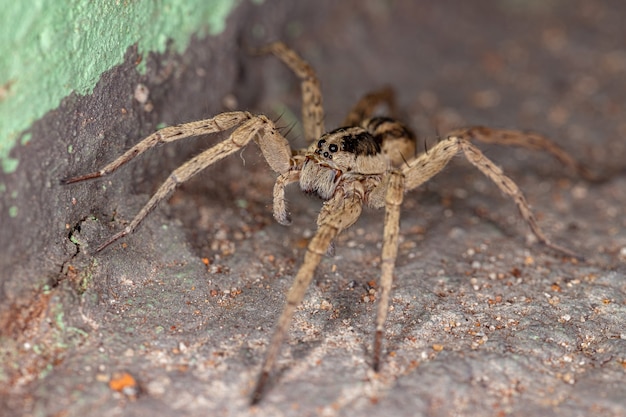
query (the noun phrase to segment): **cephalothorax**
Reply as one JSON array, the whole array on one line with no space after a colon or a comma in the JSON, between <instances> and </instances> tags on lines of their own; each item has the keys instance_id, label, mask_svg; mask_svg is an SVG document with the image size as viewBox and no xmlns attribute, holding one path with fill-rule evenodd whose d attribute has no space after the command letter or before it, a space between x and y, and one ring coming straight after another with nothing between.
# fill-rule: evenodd
<instances>
[{"instance_id":1,"label":"cephalothorax","mask_svg":"<svg viewBox=\"0 0 626 417\"><path fill-rule=\"evenodd\" d=\"M379 117L364 120L361 126L343 127L324 134L305 154L305 159L299 174L299 181L301 189L305 192L315 194L325 201L331 199L335 193L338 185L347 181L361 181L368 178L368 188L379 184L384 174L392 168L394 164L382 151L381 145L386 142L385 133L378 130L382 123L388 124L392 123L402 128L400 124L388 118ZM414 137L407 135L402 138L408 143L404 144L410 155L414 155ZM380 201L365 201L365 203L377 207L381 207ZM396 148L395 152L402 151Z\"/></svg>"},{"instance_id":2,"label":"cephalothorax","mask_svg":"<svg viewBox=\"0 0 626 417\"><path fill-rule=\"evenodd\" d=\"M285 63L301 80L303 98L302 117L304 134L311 144L307 149L293 150L272 121L265 116L238 111L219 114L212 118L161 129L141 141L101 170L86 175L65 179L66 184L107 175L138 155L160 143L171 142L188 137L233 130L228 138L191 159L175 170L129 224L98 247L97 252L133 231L155 206L170 195L177 186L212 164L236 152L254 140L270 167L278 174L273 193L273 211L275 219L283 225L290 222L284 195L285 186L296 181L303 191L319 196L324 202L317 219L318 230L308 245L303 262L286 297L286 303L269 346L252 398L253 404L260 400L296 308L302 300L316 268L338 234L355 223L364 205L385 209L380 288L373 351L373 368L378 371L381 356L384 324L388 311L394 266L398 248L400 207L405 193L416 188L441 171L454 156L461 153L515 202L521 214L538 240L547 246L568 256L577 256L572 252L551 242L538 226L526 200L516 184L472 144L471 140L525 147L550 153L561 162L585 177L591 176L588 170L576 161L565 151L541 135L517 131L474 127L456 130L444 136L426 152L416 155L415 138L409 129L397 120L387 117L372 117L377 105L386 103L393 109L393 95L387 88L362 98L349 114L341 128L326 132L320 87L314 71L306 62L282 43L273 43L262 49L262 53L272 53Z\"/></svg>"}]
</instances>

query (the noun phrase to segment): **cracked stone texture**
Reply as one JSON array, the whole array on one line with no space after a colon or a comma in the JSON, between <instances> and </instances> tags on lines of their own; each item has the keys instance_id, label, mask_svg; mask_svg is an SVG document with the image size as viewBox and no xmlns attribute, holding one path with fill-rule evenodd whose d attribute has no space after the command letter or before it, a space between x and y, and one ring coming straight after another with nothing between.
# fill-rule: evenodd
<instances>
[{"instance_id":1,"label":"cracked stone texture","mask_svg":"<svg viewBox=\"0 0 626 417\"><path fill-rule=\"evenodd\" d=\"M125 64L106 73L91 97L73 96L33 126L31 143L14 151L22 162L17 173L1 178L7 189L0 203L5 214L13 199L30 202L17 218L2 218L1 292L2 362L0 385L2 415L116 416L120 415L259 416L448 415L581 416L626 414L626 287L625 178L623 174L626 53L626 8L621 1L451 1L326 1L242 3L222 36L194 41L185 55L148 56L148 74L135 76L136 52L130 49ZM292 75L272 57L250 57L245 47L276 39L286 40L317 69L323 88L328 127L337 126L351 105L365 92L388 84L395 88L406 120L430 144L452 127L477 124L535 130L547 135L598 170L611 174L609 181L590 185L545 155L517 149L482 147L523 189L543 227L554 240L586 256L585 263L564 259L535 243L513 204L460 157L424 188L406 195L391 312L387 321L384 362L380 375L370 370L383 212L366 211L358 223L338 239L335 256L322 261L302 306L298 310L264 401L257 408L249 409L247 400L286 292L300 264L320 203L293 190L288 193L294 221L289 229L275 223L271 216L272 174L253 146L205 171L153 212L135 234L94 255L93 247L129 222L173 167L224 137L220 135L157 148L107 178L68 186L58 185L59 178L91 171L114 158L160 125L196 120L234 107L265 113L290 126L299 114L299 85ZM132 96L140 83L148 87L148 101L140 103ZM294 146L302 146L298 125L288 135Z\"/></svg>"}]
</instances>

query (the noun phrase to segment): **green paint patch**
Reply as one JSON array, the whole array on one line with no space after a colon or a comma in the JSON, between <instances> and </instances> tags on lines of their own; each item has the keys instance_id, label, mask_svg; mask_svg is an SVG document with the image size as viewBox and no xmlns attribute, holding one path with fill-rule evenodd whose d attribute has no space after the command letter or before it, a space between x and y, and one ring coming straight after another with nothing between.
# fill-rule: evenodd
<instances>
[{"instance_id":1,"label":"green paint patch","mask_svg":"<svg viewBox=\"0 0 626 417\"><path fill-rule=\"evenodd\" d=\"M42 380L46 378L50 373L53 369L53 365L51 364L47 364L39 374L38 377L39 380Z\"/></svg>"},{"instance_id":2,"label":"green paint patch","mask_svg":"<svg viewBox=\"0 0 626 417\"><path fill-rule=\"evenodd\" d=\"M63 321L64 317L64 312L59 310L55 316L55 322L57 326L58 329L63 332L64 330L65 332L65 322Z\"/></svg>"},{"instance_id":3,"label":"green paint patch","mask_svg":"<svg viewBox=\"0 0 626 417\"><path fill-rule=\"evenodd\" d=\"M0 165L4 173L10 173L15 172L18 166L18 160L8 156L9 149L5 151L3 148L2 142L0 142Z\"/></svg>"},{"instance_id":4,"label":"green paint patch","mask_svg":"<svg viewBox=\"0 0 626 417\"><path fill-rule=\"evenodd\" d=\"M22 145L26 145L32 138L32 134L28 132L28 133L23 134L21 137L21 143Z\"/></svg>"},{"instance_id":5,"label":"green paint patch","mask_svg":"<svg viewBox=\"0 0 626 417\"><path fill-rule=\"evenodd\" d=\"M3 5L0 18L0 164L4 173L13 173L20 163L8 154L19 143L29 142L31 135L23 131L48 111L57 107L62 99L73 92L83 95L90 94L103 72L121 63L128 48L136 44L141 55L151 52L164 52L171 39L174 51L183 52L193 34L202 37L220 33L226 25L226 18L241 0L147 0L94 2L89 0L72 0L55 2L38 1L30 2L9 2ZM144 64L139 64L138 70L142 72Z\"/></svg>"},{"instance_id":6,"label":"green paint patch","mask_svg":"<svg viewBox=\"0 0 626 417\"><path fill-rule=\"evenodd\" d=\"M75 245L80 245L82 243L73 233L70 237L70 241Z\"/></svg>"}]
</instances>

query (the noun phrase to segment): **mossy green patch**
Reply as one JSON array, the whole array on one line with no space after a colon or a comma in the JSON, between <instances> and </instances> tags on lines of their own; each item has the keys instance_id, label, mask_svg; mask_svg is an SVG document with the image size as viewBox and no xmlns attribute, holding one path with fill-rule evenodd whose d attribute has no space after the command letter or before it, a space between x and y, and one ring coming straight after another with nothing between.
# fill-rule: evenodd
<instances>
[{"instance_id":1,"label":"mossy green patch","mask_svg":"<svg viewBox=\"0 0 626 417\"><path fill-rule=\"evenodd\" d=\"M158 0L110 1L70 0L59 2L35 0L24 2L9 2L3 5L0 20L0 163L5 173L15 172L19 163L8 154L19 143L28 141L31 137L23 131L48 111L57 107L62 99L72 93L89 94L103 72L121 63L128 48L136 43L140 54L164 51L169 40L176 51L184 51L192 35L205 36L219 33L224 29L227 17L240 0Z\"/></svg>"}]
</instances>

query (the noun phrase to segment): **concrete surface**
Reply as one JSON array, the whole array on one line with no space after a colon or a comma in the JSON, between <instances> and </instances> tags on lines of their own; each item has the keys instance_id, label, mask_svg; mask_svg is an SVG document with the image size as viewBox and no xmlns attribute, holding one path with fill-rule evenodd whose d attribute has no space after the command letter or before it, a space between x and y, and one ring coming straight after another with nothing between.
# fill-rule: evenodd
<instances>
[{"instance_id":1,"label":"concrete surface","mask_svg":"<svg viewBox=\"0 0 626 417\"><path fill-rule=\"evenodd\" d=\"M151 57L145 78L128 76L136 56L129 50L125 64L105 75L91 97L71 97L33 127L33 134L47 137L46 145L27 150L31 163L3 181L32 200L30 218L18 225L3 220L3 277L1 405L6 415L116 416L121 415L387 416L508 415L577 416L626 414L626 287L624 276L626 262L624 144L625 7L619 1L476 1L463 3L452 1L268 2L259 7L244 2L220 37L193 42L186 53ZM555 241L586 255L586 263L564 259L534 243L511 202L461 158L421 190L407 195L403 209L402 234L381 374L371 373L370 361L383 213L370 211L337 241L336 257L324 260L296 317L264 402L250 410L247 401L286 291L299 266L320 202L289 191L294 223L289 229L276 224L271 217L272 174L252 147L208 170L152 213L136 233L95 256L89 250L129 221L174 166L220 138L207 138L155 150L108 178L62 188L57 179L89 171L107 162L160 125L196 120L227 109L235 100L238 107L283 117L287 126L298 112L299 88L292 76L272 58L249 57L240 46L279 38L287 41L317 68L323 87L328 127L335 126L361 94L384 85L394 86L406 118L422 137L431 141L451 127L474 124L537 130L549 136L593 167L611 174L611 179L595 185L582 181L544 155L495 147L482 147L523 188L543 227ZM132 101L139 82L149 87L149 102ZM288 137L299 144L297 126Z\"/></svg>"}]
</instances>

